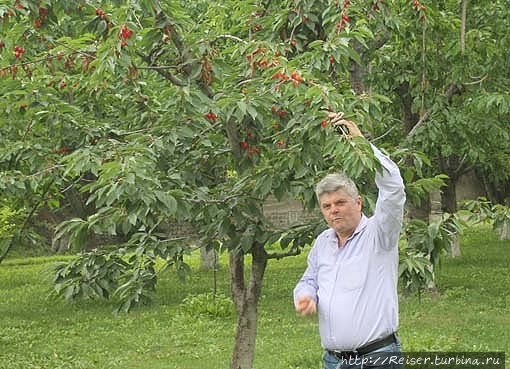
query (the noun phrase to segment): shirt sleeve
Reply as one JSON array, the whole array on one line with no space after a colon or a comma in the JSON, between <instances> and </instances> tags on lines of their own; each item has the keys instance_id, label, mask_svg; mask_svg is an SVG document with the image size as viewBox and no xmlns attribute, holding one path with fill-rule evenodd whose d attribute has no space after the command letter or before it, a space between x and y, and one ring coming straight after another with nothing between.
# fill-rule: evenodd
<instances>
[{"instance_id":1,"label":"shirt sleeve","mask_svg":"<svg viewBox=\"0 0 510 369\"><path fill-rule=\"evenodd\" d=\"M379 241L377 247L384 250L389 250L397 246L400 232L402 228L404 204L406 199L404 185L398 166L388 157L381 152L378 148L371 144L373 150L375 155L382 165L382 171L375 174L375 180L378 191L378 196L375 209L374 218L378 232L378 237Z\"/></svg>"},{"instance_id":2,"label":"shirt sleeve","mask_svg":"<svg viewBox=\"0 0 510 369\"><path fill-rule=\"evenodd\" d=\"M297 301L299 297L305 296L309 296L314 300L317 305L318 301L317 295L318 287L317 278L318 268L317 247L314 246L310 252L307 258L307 267L301 278L297 284L294 290L294 302L297 307Z\"/></svg>"}]
</instances>

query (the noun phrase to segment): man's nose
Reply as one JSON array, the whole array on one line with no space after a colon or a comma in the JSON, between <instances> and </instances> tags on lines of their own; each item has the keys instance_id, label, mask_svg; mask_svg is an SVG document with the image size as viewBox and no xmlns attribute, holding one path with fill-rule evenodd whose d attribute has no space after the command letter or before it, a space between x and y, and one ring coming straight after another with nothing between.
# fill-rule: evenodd
<instances>
[{"instance_id":1,"label":"man's nose","mask_svg":"<svg viewBox=\"0 0 510 369\"><path fill-rule=\"evenodd\" d=\"M334 205L332 205L330 209L330 213L334 214L338 212L339 208L338 206Z\"/></svg>"}]
</instances>

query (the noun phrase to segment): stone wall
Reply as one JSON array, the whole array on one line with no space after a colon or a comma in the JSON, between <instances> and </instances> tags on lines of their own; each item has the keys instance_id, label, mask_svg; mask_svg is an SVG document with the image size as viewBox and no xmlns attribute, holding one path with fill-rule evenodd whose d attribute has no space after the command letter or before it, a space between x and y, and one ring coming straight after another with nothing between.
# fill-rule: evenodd
<instances>
[{"instance_id":1,"label":"stone wall","mask_svg":"<svg viewBox=\"0 0 510 369\"><path fill-rule=\"evenodd\" d=\"M313 212L305 211L301 202L297 200L292 200L279 202L276 198L270 197L263 206L263 211L266 216L274 227L277 229L284 229L294 225L304 223L308 220L316 219L321 214L318 212Z\"/></svg>"},{"instance_id":2,"label":"stone wall","mask_svg":"<svg viewBox=\"0 0 510 369\"><path fill-rule=\"evenodd\" d=\"M274 197L270 197L263 206L263 211L275 229L285 229L293 225L305 223L307 220L311 220L321 216L320 211L311 212L305 211L300 201L296 200L292 200L279 202ZM485 196L482 183L476 176L473 171L461 177L457 185L457 197L459 201L466 199L475 199L480 196ZM171 234L175 237L188 237L196 241L196 233L193 227L189 224L172 224L170 228ZM432 215L437 215L441 214L441 197L439 192L430 194L431 202L431 209Z\"/></svg>"}]
</instances>

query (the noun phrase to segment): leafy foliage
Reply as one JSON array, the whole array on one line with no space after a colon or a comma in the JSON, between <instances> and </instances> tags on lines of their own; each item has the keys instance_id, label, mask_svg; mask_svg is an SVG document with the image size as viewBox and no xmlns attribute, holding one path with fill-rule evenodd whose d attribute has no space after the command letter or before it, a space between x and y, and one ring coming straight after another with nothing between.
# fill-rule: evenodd
<instances>
[{"instance_id":1,"label":"leafy foliage","mask_svg":"<svg viewBox=\"0 0 510 369\"><path fill-rule=\"evenodd\" d=\"M203 316L210 318L225 318L232 317L234 313L234 307L232 299L222 294L203 293L203 294L192 295L184 298L180 305L180 309L183 313L192 317Z\"/></svg>"},{"instance_id":2,"label":"leafy foliage","mask_svg":"<svg viewBox=\"0 0 510 369\"><path fill-rule=\"evenodd\" d=\"M501 240L510 238L510 207L500 204L493 204L485 198L479 198L476 200L468 200L464 202L463 209L468 212L470 221L477 223L482 223L487 222L492 225L492 228L498 232Z\"/></svg>"},{"instance_id":3,"label":"leafy foliage","mask_svg":"<svg viewBox=\"0 0 510 369\"><path fill-rule=\"evenodd\" d=\"M441 256L451 251L452 243L461 236L467 224L456 214L443 214L440 218L433 220L428 224L422 220L414 219L407 223L400 244L399 275L402 281L404 289L409 292L417 292L421 291L431 284L434 280L433 269L439 265Z\"/></svg>"}]
</instances>

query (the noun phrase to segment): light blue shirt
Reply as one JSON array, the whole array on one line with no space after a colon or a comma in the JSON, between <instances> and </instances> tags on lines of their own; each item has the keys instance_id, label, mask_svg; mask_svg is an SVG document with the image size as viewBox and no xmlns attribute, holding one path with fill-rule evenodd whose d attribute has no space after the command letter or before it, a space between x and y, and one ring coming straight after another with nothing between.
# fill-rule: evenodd
<instances>
[{"instance_id":1,"label":"light blue shirt","mask_svg":"<svg viewBox=\"0 0 510 369\"><path fill-rule=\"evenodd\" d=\"M331 227L318 236L308 256L307 268L294 290L294 303L299 296L310 296L316 301L319 319L319 329L322 346L328 350L350 351L395 332L398 327L398 299L397 292L398 270L398 239L402 227L405 198L404 186L397 165L372 145L375 155L381 163L383 168L382 173L376 174L375 181L379 191L374 215L368 218L364 214L356 229L343 246L339 247L335 231Z\"/></svg>"}]
</instances>

